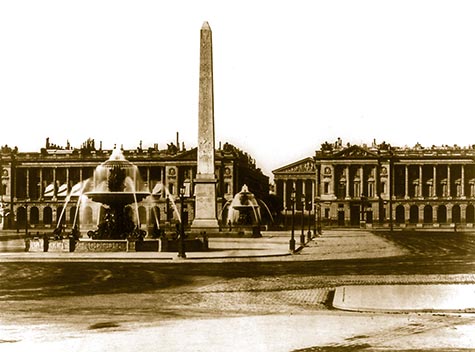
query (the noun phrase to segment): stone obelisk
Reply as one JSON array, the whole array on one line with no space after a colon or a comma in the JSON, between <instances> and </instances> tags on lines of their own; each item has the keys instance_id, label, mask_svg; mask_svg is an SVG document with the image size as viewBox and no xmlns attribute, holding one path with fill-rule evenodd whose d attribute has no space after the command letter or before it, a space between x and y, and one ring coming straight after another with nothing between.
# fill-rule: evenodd
<instances>
[{"instance_id":1,"label":"stone obelisk","mask_svg":"<svg viewBox=\"0 0 475 352\"><path fill-rule=\"evenodd\" d=\"M214 107L213 78L212 37L212 33L209 25L206 21L201 28L200 37L200 64L199 87L199 106L198 139L197 174L195 181L195 214L191 229L198 230L211 231L219 229L217 218L216 201L216 195L215 158Z\"/></svg>"}]
</instances>

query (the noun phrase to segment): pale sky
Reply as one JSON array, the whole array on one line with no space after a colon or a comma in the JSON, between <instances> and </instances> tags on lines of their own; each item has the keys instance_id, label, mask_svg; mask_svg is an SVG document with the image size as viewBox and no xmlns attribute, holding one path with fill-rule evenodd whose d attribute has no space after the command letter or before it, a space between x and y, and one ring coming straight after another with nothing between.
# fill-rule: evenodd
<instances>
[{"instance_id":1,"label":"pale sky","mask_svg":"<svg viewBox=\"0 0 475 352\"><path fill-rule=\"evenodd\" d=\"M270 176L272 170L313 154L323 142L342 138L344 143L371 143L374 138L399 146L457 144L462 146L474 144L475 90L475 1L105 1L28 1L0 1L0 87L1 145L19 146L20 151L39 151L48 136L53 144L66 145L67 139L76 148L90 136L107 149L123 144L125 148L136 148L141 139L145 148L156 143L162 148L174 140L177 132L188 148L197 146L198 112L199 34L203 21L208 21L213 31L216 144L227 141L250 153L264 173Z\"/></svg>"}]
</instances>

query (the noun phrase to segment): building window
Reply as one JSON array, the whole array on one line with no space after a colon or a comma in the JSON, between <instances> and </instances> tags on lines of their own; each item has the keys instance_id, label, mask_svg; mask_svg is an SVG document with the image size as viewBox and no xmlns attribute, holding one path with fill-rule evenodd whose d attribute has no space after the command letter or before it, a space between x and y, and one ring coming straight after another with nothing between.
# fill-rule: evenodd
<instances>
[{"instance_id":1,"label":"building window","mask_svg":"<svg viewBox=\"0 0 475 352\"><path fill-rule=\"evenodd\" d=\"M324 194L329 194L329 182L325 182L324 185Z\"/></svg>"},{"instance_id":2,"label":"building window","mask_svg":"<svg viewBox=\"0 0 475 352\"><path fill-rule=\"evenodd\" d=\"M459 182L456 186L456 195L457 197L461 197L462 193L461 190L462 192L462 188L460 183Z\"/></svg>"},{"instance_id":3,"label":"building window","mask_svg":"<svg viewBox=\"0 0 475 352\"><path fill-rule=\"evenodd\" d=\"M387 193L387 184L386 182L382 182L382 193L385 194Z\"/></svg>"},{"instance_id":4,"label":"building window","mask_svg":"<svg viewBox=\"0 0 475 352\"><path fill-rule=\"evenodd\" d=\"M354 183L354 197L360 197L361 193L360 187L361 185L359 181Z\"/></svg>"},{"instance_id":5,"label":"building window","mask_svg":"<svg viewBox=\"0 0 475 352\"><path fill-rule=\"evenodd\" d=\"M329 208L325 208L324 214L325 218L325 219L329 219L330 217L330 210Z\"/></svg>"},{"instance_id":6,"label":"building window","mask_svg":"<svg viewBox=\"0 0 475 352\"><path fill-rule=\"evenodd\" d=\"M369 183L368 186L368 197L374 197L374 185L373 183Z\"/></svg>"},{"instance_id":7,"label":"building window","mask_svg":"<svg viewBox=\"0 0 475 352\"><path fill-rule=\"evenodd\" d=\"M443 197L447 197L448 193L447 192L447 184L445 183L443 184L442 185L442 195Z\"/></svg>"}]
</instances>

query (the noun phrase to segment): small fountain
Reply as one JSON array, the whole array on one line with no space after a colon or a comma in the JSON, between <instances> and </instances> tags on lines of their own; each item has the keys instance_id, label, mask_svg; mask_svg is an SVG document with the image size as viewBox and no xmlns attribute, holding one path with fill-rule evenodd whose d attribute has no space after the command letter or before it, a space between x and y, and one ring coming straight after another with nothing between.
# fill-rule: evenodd
<instances>
[{"instance_id":1,"label":"small fountain","mask_svg":"<svg viewBox=\"0 0 475 352\"><path fill-rule=\"evenodd\" d=\"M234 196L233 200L227 203L224 208L227 212L227 214L223 219L228 227L229 232L230 231L241 233L255 237L260 237L261 235L260 231L263 220L261 209L265 209L272 220L272 217L266 205L255 197L254 194L249 191L247 185L243 185L241 191Z\"/></svg>"}]
</instances>

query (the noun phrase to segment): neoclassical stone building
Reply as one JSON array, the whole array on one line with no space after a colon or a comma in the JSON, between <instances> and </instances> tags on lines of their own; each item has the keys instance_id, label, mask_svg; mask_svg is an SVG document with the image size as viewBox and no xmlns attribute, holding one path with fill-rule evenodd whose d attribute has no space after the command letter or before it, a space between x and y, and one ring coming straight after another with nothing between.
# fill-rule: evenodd
<instances>
[{"instance_id":1,"label":"neoclassical stone building","mask_svg":"<svg viewBox=\"0 0 475 352\"><path fill-rule=\"evenodd\" d=\"M291 206L291 191L295 189L296 207L298 212L303 193L307 198L312 197L314 207L319 208L322 224L334 226L386 226L426 228L453 227L457 226L472 227L475 222L475 146L466 147L448 146L424 148L419 144L413 147L392 147L385 143L368 145L343 145L340 139L334 143L324 143L314 156L275 170L274 175L277 193L284 203L288 211Z\"/></svg>"},{"instance_id":2,"label":"neoclassical stone building","mask_svg":"<svg viewBox=\"0 0 475 352\"><path fill-rule=\"evenodd\" d=\"M80 183L93 177L96 167L110 157L112 150L102 149L102 143L97 149L94 140L88 140L79 148L72 148L68 143L64 148L50 143L48 139L45 146L40 152L22 152L5 146L0 150L2 178L1 199L1 227L24 229L27 223L30 229L54 228L60 219L68 228L72 225L77 213L77 197L66 204L67 195ZM181 187L187 188L184 209L186 222L192 222L194 214L194 181L197 171L197 148L187 150L184 146L179 147L178 137L176 144L170 143L166 149L159 149L157 145L152 148L143 149L141 145L135 150L123 150L124 157L138 167L141 180L145 187L151 191L165 186L168 192L163 192L161 197L154 197L153 201L139 206L140 224L147 224L173 222L177 216L169 199L175 199L179 211L179 192ZM217 181L217 210L219 215L224 205L239 191L244 184L258 197L265 198L269 191L269 179L257 167L250 155L227 143L215 150L215 166ZM98 220L98 211L92 206L85 206L82 210L84 221L81 228L94 227ZM164 193L170 194L168 202Z\"/></svg>"}]
</instances>

